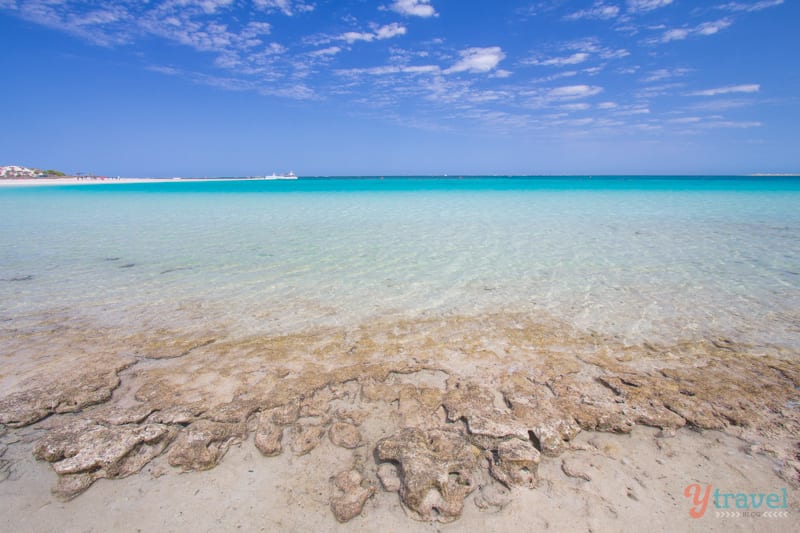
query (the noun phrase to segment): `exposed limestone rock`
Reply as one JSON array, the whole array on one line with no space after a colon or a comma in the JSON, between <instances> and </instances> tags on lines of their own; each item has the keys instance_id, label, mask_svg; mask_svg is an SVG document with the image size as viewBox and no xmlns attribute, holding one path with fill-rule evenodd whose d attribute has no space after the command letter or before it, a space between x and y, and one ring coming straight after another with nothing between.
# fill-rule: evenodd
<instances>
[{"instance_id":1,"label":"exposed limestone rock","mask_svg":"<svg viewBox=\"0 0 800 533\"><path fill-rule=\"evenodd\" d=\"M374 487L366 483L361 473L356 470L348 470L340 473L332 479L333 485L330 503L334 516L339 522L343 523L348 521L360 514L367 500L374 495L375 491Z\"/></svg>"},{"instance_id":2,"label":"exposed limestone rock","mask_svg":"<svg viewBox=\"0 0 800 533\"><path fill-rule=\"evenodd\" d=\"M204 412L204 407L198 403L194 405L180 405L168 407L157 411L150 415L147 420L149 422L172 424L187 425L196 420Z\"/></svg>"},{"instance_id":3,"label":"exposed limestone rock","mask_svg":"<svg viewBox=\"0 0 800 533\"><path fill-rule=\"evenodd\" d=\"M471 383L457 380L449 380L449 388L443 399L443 404L447 412L448 420L455 421L463 418L466 421L470 435L492 439L500 439L508 437L515 437L523 440L528 438L528 429L523 425L508 411L494 407L494 395L491 390ZM482 447L487 446L489 441L484 438L479 441Z\"/></svg>"},{"instance_id":4,"label":"exposed limestone rock","mask_svg":"<svg viewBox=\"0 0 800 533\"><path fill-rule=\"evenodd\" d=\"M96 479L124 477L139 471L151 460L162 452L175 436L175 430L167 426L158 424L112 426L108 427L91 420L81 420L52 431L39 441L34 450L35 457L53 463L53 469L62 477L55 491L61 497L72 498L90 486Z\"/></svg>"},{"instance_id":5,"label":"exposed limestone rock","mask_svg":"<svg viewBox=\"0 0 800 533\"><path fill-rule=\"evenodd\" d=\"M539 451L529 442L513 438L500 443L496 451L496 458L493 453L490 462L490 471L493 477L508 487L519 485L533 488L537 482L537 470L541 459Z\"/></svg>"},{"instance_id":6,"label":"exposed limestone rock","mask_svg":"<svg viewBox=\"0 0 800 533\"><path fill-rule=\"evenodd\" d=\"M300 403L300 416L305 417L318 417L325 416L328 412L330 407L330 403L335 397L331 388L326 386L326 387L314 391L310 398L307 398Z\"/></svg>"},{"instance_id":7,"label":"exposed limestone rock","mask_svg":"<svg viewBox=\"0 0 800 533\"><path fill-rule=\"evenodd\" d=\"M236 400L218 405L203 413L204 418L218 422L233 423L243 423L254 413L258 410L258 404L254 401L240 400Z\"/></svg>"},{"instance_id":8,"label":"exposed limestone rock","mask_svg":"<svg viewBox=\"0 0 800 533\"><path fill-rule=\"evenodd\" d=\"M282 451L282 441L284 430L282 426L274 422L274 413L270 412L262 412L259 417L258 424L255 434L255 445L260 452L266 456L272 456L279 455Z\"/></svg>"},{"instance_id":9,"label":"exposed limestone rock","mask_svg":"<svg viewBox=\"0 0 800 533\"><path fill-rule=\"evenodd\" d=\"M121 409L112 405L107 406L102 406L92 411L92 419L102 423L112 425L139 424L145 421L156 409L149 405L139 405L129 408Z\"/></svg>"},{"instance_id":10,"label":"exposed limestone rock","mask_svg":"<svg viewBox=\"0 0 800 533\"><path fill-rule=\"evenodd\" d=\"M181 432L168 454L168 460L170 465L183 468L185 470L206 470L215 467L225 454L231 444L239 442L245 438L246 432L243 424L220 423L201 419L191 424Z\"/></svg>"},{"instance_id":11,"label":"exposed limestone rock","mask_svg":"<svg viewBox=\"0 0 800 533\"><path fill-rule=\"evenodd\" d=\"M388 492L397 492L400 490L402 483L398 473L397 468L393 463L383 463L378 466L377 475L383 488Z\"/></svg>"},{"instance_id":12,"label":"exposed limestone rock","mask_svg":"<svg viewBox=\"0 0 800 533\"><path fill-rule=\"evenodd\" d=\"M307 454L319 445L325 433L325 426L309 424L302 424L298 423L293 428L290 442L293 453L298 456Z\"/></svg>"},{"instance_id":13,"label":"exposed limestone rock","mask_svg":"<svg viewBox=\"0 0 800 533\"><path fill-rule=\"evenodd\" d=\"M271 410L273 422L280 425L289 425L296 422L300 415L300 406L299 401L293 401Z\"/></svg>"},{"instance_id":14,"label":"exposed limestone rock","mask_svg":"<svg viewBox=\"0 0 800 533\"><path fill-rule=\"evenodd\" d=\"M334 445L349 449L354 449L361 445L362 437L360 432L357 427L351 424L343 422L336 422L329 428L329 438Z\"/></svg>"},{"instance_id":15,"label":"exposed limestone rock","mask_svg":"<svg viewBox=\"0 0 800 533\"><path fill-rule=\"evenodd\" d=\"M118 373L134 363L134 359L121 359L110 355L108 359L88 360L69 372L58 376L51 381L46 381L42 378L31 381L24 390L0 399L0 423L13 427L22 427L33 423L54 413L66 413L77 412L89 406L105 402L110 398L113 390L119 386L120 381Z\"/></svg>"},{"instance_id":16,"label":"exposed limestone rock","mask_svg":"<svg viewBox=\"0 0 800 533\"><path fill-rule=\"evenodd\" d=\"M442 406L442 391L435 388L405 384L400 386L397 394L398 404L398 409L397 413L400 427L413 427L434 428L442 424L436 411Z\"/></svg>"},{"instance_id":17,"label":"exposed limestone rock","mask_svg":"<svg viewBox=\"0 0 800 533\"><path fill-rule=\"evenodd\" d=\"M423 520L435 520L447 522L457 519L462 512L464 499L475 489L473 475L481 452L460 433L444 430L422 430L415 428L407 428L394 435L377 442L376 451L380 461L392 461L397 462L402 483L399 493L402 501L416 518Z\"/></svg>"}]
</instances>

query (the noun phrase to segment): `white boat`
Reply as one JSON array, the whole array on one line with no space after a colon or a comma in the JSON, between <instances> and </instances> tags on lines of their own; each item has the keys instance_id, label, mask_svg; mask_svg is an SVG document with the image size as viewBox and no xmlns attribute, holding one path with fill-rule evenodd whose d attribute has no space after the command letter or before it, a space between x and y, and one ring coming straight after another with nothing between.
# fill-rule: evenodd
<instances>
[{"instance_id":1,"label":"white boat","mask_svg":"<svg viewBox=\"0 0 800 533\"><path fill-rule=\"evenodd\" d=\"M299 178L292 170L288 173L284 173L278 174L273 173L271 176L265 176L264 180L265 179L280 180L295 180Z\"/></svg>"}]
</instances>

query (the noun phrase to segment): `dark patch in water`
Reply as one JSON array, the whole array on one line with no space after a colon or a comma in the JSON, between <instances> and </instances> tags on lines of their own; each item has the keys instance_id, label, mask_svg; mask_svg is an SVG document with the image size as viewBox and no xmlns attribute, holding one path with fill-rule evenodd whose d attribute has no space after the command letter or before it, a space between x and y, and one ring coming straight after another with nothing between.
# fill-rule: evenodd
<instances>
[{"instance_id":1,"label":"dark patch in water","mask_svg":"<svg viewBox=\"0 0 800 533\"><path fill-rule=\"evenodd\" d=\"M128 264L122 265L118 268L130 268L135 266L135 263L130 263Z\"/></svg>"},{"instance_id":2,"label":"dark patch in water","mask_svg":"<svg viewBox=\"0 0 800 533\"><path fill-rule=\"evenodd\" d=\"M177 268L174 268L165 270L160 273L162 275L175 272L182 271L191 270L194 268L192 267L181 267Z\"/></svg>"},{"instance_id":3,"label":"dark patch in water","mask_svg":"<svg viewBox=\"0 0 800 533\"><path fill-rule=\"evenodd\" d=\"M1 281L13 282L26 281L32 280L35 277L32 275L26 275L24 276L18 276L10 278L7 278L0 280Z\"/></svg>"},{"instance_id":4,"label":"dark patch in water","mask_svg":"<svg viewBox=\"0 0 800 533\"><path fill-rule=\"evenodd\" d=\"M120 260L120 257L107 257L103 260L109 262L116 261Z\"/></svg>"}]
</instances>

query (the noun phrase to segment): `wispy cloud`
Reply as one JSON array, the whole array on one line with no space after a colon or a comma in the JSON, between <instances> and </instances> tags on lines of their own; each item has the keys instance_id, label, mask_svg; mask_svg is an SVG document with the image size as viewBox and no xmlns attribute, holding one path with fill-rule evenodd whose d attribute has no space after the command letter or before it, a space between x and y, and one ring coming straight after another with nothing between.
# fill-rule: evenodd
<instances>
[{"instance_id":1,"label":"wispy cloud","mask_svg":"<svg viewBox=\"0 0 800 533\"><path fill-rule=\"evenodd\" d=\"M412 16L416 16L425 18L430 17L438 15L431 4L430 0L396 0L387 8L403 15Z\"/></svg>"},{"instance_id":2,"label":"wispy cloud","mask_svg":"<svg viewBox=\"0 0 800 533\"><path fill-rule=\"evenodd\" d=\"M371 42L375 40L383 40L402 35L407 33L407 28L396 23L377 27L372 32L360 32L352 31L343 33L334 39L346 41L349 45L359 41Z\"/></svg>"},{"instance_id":3,"label":"wispy cloud","mask_svg":"<svg viewBox=\"0 0 800 533\"><path fill-rule=\"evenodd\" d=\"M685 68L676 68L670 69L666 68L662 68L650 72L647 76L641 80L647 83L650 83L667 79L684 76L692 70Z\"/></svg>"},{"instance_id":4,"label":"wispy cloud","mask_svg":"<svg viewBox=\"0 0 800 533\"><path fill-rule=\"evenodd\" d=\"M627 4L629 12L640 13L647 12L670 5L674 0L628 0Z\"/></svg>"},{"instance_id":5,"label":"wispy cloud","mask_svg":"<svg viewBox=\"0 0 800 533\"><path fill-rule=\"evenodd\" d=\"M564 86L552 89L547 92L547 97L560 100L567 100L587 98L601 93L603 89L597 86L581 85L572 85L568 86Z\"/></svg>"},{"instance_id":6,"label":"wispy cloud","mask_svg":"<svg viewBox=\"0 0 800 533\"><path fill-rule=\"evenodd\" d=\"M596 19L604 20L616 18L620 12L620 8L615 5L606 4L601 1L596 1L592 7L574 12L565 16L565 20Z\"/></svg>"},{"instance_id":7,"label":"wispy cloud","mask_svg":"<svg viewBox=\"0 0 800 533\"><path fill-rule=\"evenodd\" d=\"M760 84L744 84L742 85L729 86L691 92L689 95L694 96L714 96L731 94L736 93L756 93L760 91Z\"/></svg>"},{"instance_id":8,"label":"wispy cloud","mask_svg":"<svg viewBox=\"0 0 800 533\"><path fill-rule=\"evenodd\" d=\"M684 40L692 36L706 36L713 35L724 29L729 28L733 22L729 19L723 19L715 21L705 22L693 27L676 28L667 30L659 37L648 41L651 43L666 43L674 41Z\"/></svg>"},{"instance_id":9,"label":"wispy cloud","mask_svg":"<svg viewBox=\"0 0 800 533\"><path fill-rule=\"evenodd\" d=\"M499 45L494 47L478 48L468 48L460 52L461 59L445 71L445 73L458 73L462 72L477 73L487 73L495 69L497 66L506 56Z\"/></svg>"},{"instance_id":10,"label":"wispy cloud","mask_svg":"<svg viewBox=\"0 0 800 533\"><path fill-rule=\"evenodd\" d=\"M299 13L303 13L313 11L315 6L313 4L306 2L294 0L253 0L254 5L258 8L268 12L272 12L275 11L280 12L287 16L292 16Z\"/></svg>"},{"instance_id":11,"label":"wispy cloud","mask_svg":"<svg viewBox=\"0 0 800 533\"><path fill-rule=\"evenodd\" d=\"M583 52L578 52L571 55L563 57L556 57L545 59L532 59L524 61L525 64L540 66L566 66L579 64L584 62L591 56L587 53Z\"/></svg>"},{"instance_id":12,"label":"wispy cloud","mask_svg":"<svg viewBox=\"0 0 800 533\"><path fill-rule=\"evenodd\" d=\"M752 3L731 2L717 7L720 9L737 12L751 12L760 11L772 7L778 6L783 4L785 0L763 0Z\"/></svg>"}]
</instances>

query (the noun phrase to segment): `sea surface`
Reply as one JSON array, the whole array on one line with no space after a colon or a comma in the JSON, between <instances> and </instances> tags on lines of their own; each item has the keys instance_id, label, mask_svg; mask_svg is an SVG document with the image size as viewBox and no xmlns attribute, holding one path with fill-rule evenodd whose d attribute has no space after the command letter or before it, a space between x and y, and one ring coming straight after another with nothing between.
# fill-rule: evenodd
<instances>
[{"instance_id":1,"label":"sea surface","mask_svg":"<svg viewBox=\"0 0 800 533\"><path fill-rule=\"evenodd\" d=\"M16 188L0 188L0 321L4 327L30 327L44 320L77 321L125 331L165 328L174 331L224 330L227 335L278 334L321 328L347 328L377 320L411 320L510 312L551 317L581 330L609 335L627 343L660 342L713 338L793 350L800 348L800 180L787 178L653 177L489 178L452 179L416 178L184 182Z\"/></svg>"}]
</instances>

